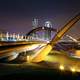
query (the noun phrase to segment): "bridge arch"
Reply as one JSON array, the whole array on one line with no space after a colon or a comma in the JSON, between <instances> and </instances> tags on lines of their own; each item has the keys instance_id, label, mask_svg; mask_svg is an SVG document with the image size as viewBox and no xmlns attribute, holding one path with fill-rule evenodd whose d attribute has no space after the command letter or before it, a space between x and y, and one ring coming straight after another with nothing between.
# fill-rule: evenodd
<instances>
[{"instance_id":1,"label":"bridge arch","mask_svg":"<svg viewBox=\"0 0 80 80\"><path fill-rule=\"evenodd\" d=\"M53 32L57 32L57 29L46 27L38 27L32 30L28 33L26 34L27 38L27 39L32 40L36 40L37 39L42 40L46 40L50 41L52 38Z\"/></svg>"},{"instance_id":2,"label":"bridge arch","mask_svg":"<svg viewBox=\"0 0 80 80\"><path fill-rule=\"evenodd\" d=\"M39 31L44 30L42 31L46 30L53 31L53 32L57 32L57 29L46 27L39 27L37 28L36 28L27 33L26 36L28 36L33 33Z\"/></svg>"}]
</instances>

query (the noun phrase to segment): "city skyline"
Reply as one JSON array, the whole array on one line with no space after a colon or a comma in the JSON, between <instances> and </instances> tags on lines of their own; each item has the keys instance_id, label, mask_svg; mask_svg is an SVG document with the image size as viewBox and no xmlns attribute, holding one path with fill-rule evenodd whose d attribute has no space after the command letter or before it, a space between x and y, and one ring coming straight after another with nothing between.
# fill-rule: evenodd
<instances>
[{"instance_id":1,"label":"city skyline","mask_svg":"<svg viewBox=\"0 0 80 80\"><path fill-rule=\"evenodd\" d=\"M60 29L58 28L63 27L63 24L64 26L66 22L73 16L77 14L80 10L80 1L78 0L59 0L61 1L57 0L37 0L39 1L35 0L34 1L32 0L11 0L13 1L7 0L8 1L4 0L1 0L0 3L0 29L1 29L11 32L26 34L27 33L32 29L32 19L34 18L38 18L39 20L40 25L42 25L43 26L45 21L49 20L50 21L53 23L53 28L55 28ZM80 26L79 28L80 22L79 22L76 24L77 28L71 30L71 33L76 32L79 32ZM77 33L74 35L79 34Z\"/></svg>"},{"instance_id":2,"label":"city skyline","mask_svg":"<svg viewBox=\"0 0 80 80\"><path fill-rule=\"evenodd\" d=\"M71 80L70 77L74 79L76 78L73 78L79 76L78 73L80 74L80 0L0 0L0 70L0 78L4 80L5 78L9 80L20 78L20 80L26 79L26 80L34 77L38 79L40 78L37 76L43 76L47 78L49 74L49 76L54 78L54 80L56 76L58 80L65 77L67 80L67 78Z\"/></svg>"}]
</instances>

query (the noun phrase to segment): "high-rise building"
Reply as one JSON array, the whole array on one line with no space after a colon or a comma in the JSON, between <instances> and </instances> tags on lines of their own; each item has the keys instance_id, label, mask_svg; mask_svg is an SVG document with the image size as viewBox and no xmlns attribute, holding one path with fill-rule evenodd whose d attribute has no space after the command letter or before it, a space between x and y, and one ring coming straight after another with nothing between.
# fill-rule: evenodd
<instances>
[{"instance_id":1,"label":"high-rise building","mask_svg":"<svg viewBox=\"0 0 80 80\"><path fill-rule=\"evenodd\" d=\"M38 26L38 19L34 18L32 21L32 25L33 29L37 28Z\"/></svg>"},{"instance_id":2,"label":"high-rise building","mask_svg":"<svg viewBox=\"0 0 80 80\"><path fill-rule=\"evenodd\" d=\"M32 28L34 29L38 27L38 19L34 18L32 21ZM35 38L37 37L37 36L36 32L31 35Z\"/></svg>"},{"instance_id":3,"label":"high-rise building","mask_svg":"<svg viewBox=\"0 0 80 80\"><path fill-rule=\"evenodd\" d=\"M44 39L51 40L51 31L47 30L46 30L44 34L46 35L44 37L46 38ZM52 28L52 23L50 21L46 21L45 23L45 27Z\"/></svg>"}]
</instances>

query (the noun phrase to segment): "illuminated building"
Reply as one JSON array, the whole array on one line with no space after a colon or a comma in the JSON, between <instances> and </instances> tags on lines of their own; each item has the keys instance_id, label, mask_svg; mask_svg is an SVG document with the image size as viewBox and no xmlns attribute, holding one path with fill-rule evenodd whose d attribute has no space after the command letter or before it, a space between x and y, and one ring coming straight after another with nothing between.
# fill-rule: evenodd
<instances>
[{"instance_id":1,"label":"illuminated building","mask_svg":"<svg viewBox=\"0 0 80 80\"><path fill-rule=\"evenodd\" d=\"M51 40L51 31L50 30L46 30L45 33L45 39ZM45 23L45 27L52 28L52 23L50 21L46 21Z\"/></svg>"},{"instance_id":2,"label":"illuminated building","mask_svg":"<svg viewBox=\"0 0 80 80\"><path fill-rule=\"evenodd\" d=\"M8 36L9 35L8 34L5 30L1 30L0 33L0 41L4 40L4 38L5 40L7 35ZM7 37L7 39L9 38Z\"/></svg>"},{"instance_id":3,"label":"illuminated building","mask_svg":"<svg viewBox=\"0 0 80 80\"><path fill-rule=\"evenodd\" d=\"M38 27L38 19L34 18L32 21L32 28L34 29ZM34 34L33 32L33 37L36 37L37 36L36 31Z\"/></svg>"}]
</instances>

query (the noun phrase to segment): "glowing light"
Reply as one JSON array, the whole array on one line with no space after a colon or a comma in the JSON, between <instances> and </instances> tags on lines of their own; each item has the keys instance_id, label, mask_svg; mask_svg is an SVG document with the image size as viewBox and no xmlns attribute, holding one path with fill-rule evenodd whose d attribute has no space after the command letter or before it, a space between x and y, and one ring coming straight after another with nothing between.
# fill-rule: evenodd
<instances>
[{"instance_id":1,"label":"glowing light","mask_svg":"<svg viewBox=\"0 0 80 80\"><path fill-rule=\"evenodd\" d=\"M30 57L28 54L27 59L28 62L30 58Z\"/></svg>"},{"instance_id":2,"label":"glowing light","mask_svg":"<svg viewBox=\"0 0 80 80\"><path fill-rule=\"evenodd\" d=\"M62 65L60 65L59 68L60 70L64 70L64 66Z\"/></svg>"},{"instance_id":3,"label":"glowing light","mask_svg":"<svg viewBox=\"0 0 80 80\"><path fill-rule=\"evenodd\" d=\"M74 41L74 42L78 42L76 39L69 35L65 35L68 37Z\"/></svg>"},{"instance_id":4,"label":"glowing light","mask_svg":"<svg viewBox=\"0 0 80 80\"><path fill-rule=\"evenodd\" d=\"M49 43L49 41L46 42Z\"/></svg>"},{"instance_id":5,"label":"glowing light","mask_svg":"<svg viewBox=\"0 0 80 80\"><path fill-rule=\"evenodd\" d=\"M34 44L32 45L27 45L27 46L26 50L31 51L29 50L34 50L35 49L43 46L47 44Z\"/></svg>"},{"instance_id":6,"label":"glowing light","mask_svg":"<svg viewBox=\"0 0 80 80\"><path fill-rule=\"evenodd\" d=\"M80 50L76 50L75 52L76 56L80 57Z\"/></svg>"},{"instance_id":7,"label":"glowing light","mask_svg":"<svg viewBox=\"0 0 80 80\"><path fill-rule=\"evenodd\" d=\"M77 71L75 69L75 68L72 67L71 70L73 72Z\"/></svg>"},{"instance_id":8,"label":"glowing light","mask_svg":"<svg viewBox=\"0 0 80 80\"><path fill-rule=\"evenodd\" d=\"M19 54L15 52L11 53L11 54L8 59L8 61L14 60L16 57L17 59L17 57Z\"/></svg>"}]
</instances>

